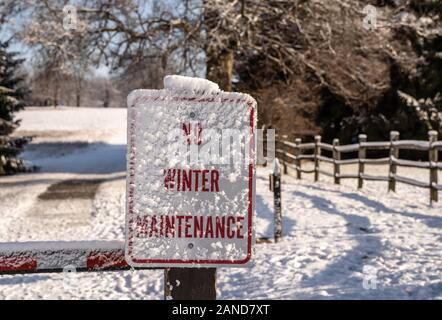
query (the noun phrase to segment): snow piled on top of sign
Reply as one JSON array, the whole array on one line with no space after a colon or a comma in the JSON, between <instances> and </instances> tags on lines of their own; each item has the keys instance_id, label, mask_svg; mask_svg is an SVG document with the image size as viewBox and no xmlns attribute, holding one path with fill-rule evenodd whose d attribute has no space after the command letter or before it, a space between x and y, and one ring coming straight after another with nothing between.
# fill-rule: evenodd
<instances>
[{"instance_id":1,"label":"snow piled on top of sign","mask_svg":"<svg viewBox=\"0 0 442 320\"><path fill-rule=\"evenodd\" d=\"M173 95L181 95L184 97L193 97L197 94L203 98L209 97L213 98L215 102L223 103L223 99L236 100L244 100L255 109L257 108L257 104L254 98L248 94L237 92L226 92L221 90L217 84L206 79L175 75L168 75L163 80L165 88L161 90L145 89L137 89L130 92L127 98L127 105L129 108L137 105L144 104L153 98L158 101L160 100L167 101L173 100Z\"/></svg>"},{"instance_id":2,"label":"snow piled on top of sign","mask_svg":"<svg viewBox=\"0 0 442 320\"><path fill-rule=\"evenodd\" d=\"M206 79L190 77L177 75L167 75L164 79L164 88L171 91L190 91L204 93L216 93L220 91L218 84L215 83Z\"/></svg>"}]
</instances>

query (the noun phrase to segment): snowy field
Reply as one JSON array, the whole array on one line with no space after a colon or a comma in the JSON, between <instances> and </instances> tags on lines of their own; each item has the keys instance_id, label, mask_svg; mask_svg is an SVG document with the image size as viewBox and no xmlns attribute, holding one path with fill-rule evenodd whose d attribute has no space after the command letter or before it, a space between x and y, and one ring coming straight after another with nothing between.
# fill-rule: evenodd
<instances>
[{"instance_id":1,"label":"snowy field","mask_svg":"<svg viewBox=\"0 0 442 320\"><path fill-rule=\"evenodd\" d=\"M345 180L341 186L334 185L330 179L321 177L321 182L313 183L311 175L306 175L304 180L297 180L291 175L284 175L282 184L284 235L283 241L277 244L269 243L255 245L254 264L249 268L218 268L218 297L224 299L442 299L442 202L429 206L428 191L398 183L397 193L387 193L387 182L364 182L364 189L358 192L355 180ZM37 173L0 178L0 242L46 240L124 240L126 109L46 108L25 110L17 116L23 120L19 133L37 136L22 156L42 169ZM0 299L163 299L163 271L125 271L100 273L15 275L0 276ZM257 176L256 237L273 237L272 195L268 188L267 168L259 167ZM408 169L399 173L423 180L428 179L428 172ZM377 288L364 289L364 279L374 279ZM385 174L387 167L368 168L369 173ZM91 182L86 187L71 184L76 178ZM52 192L54 186L66 192Z\"/></svg>"}]
</instances>

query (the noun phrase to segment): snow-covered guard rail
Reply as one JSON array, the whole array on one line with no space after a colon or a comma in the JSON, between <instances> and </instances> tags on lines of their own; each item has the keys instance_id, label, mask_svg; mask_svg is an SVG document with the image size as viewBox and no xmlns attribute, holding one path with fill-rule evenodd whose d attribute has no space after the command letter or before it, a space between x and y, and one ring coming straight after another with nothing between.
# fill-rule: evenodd
<instances>
[{"instance_id":1,"label":"snow-covered guard rail","mask_svg":"<svg viewBox=\"0 0 442 320\"><path fill-rule=\"evenodd\" d=\"M84 272L126 270L131 268L126 262L124 254L124 242L120 241L83 241L65 242L61 241L57 242L53 241L42 242L36 241L37 242L7 243L0 243L0 274L13 274L36 273L59 272Z\"/></svg>"},{"instance_id":2,"label":"snow-covered guard rail","mask_svg":"<svg viewBox=\"0 0 442 320\"><path fill-rule=\"evenodd\" d=\"M435 130L428 133L429 141L407 140L399 140L399 133L393 130L390 134L390 141L383 141L367 142L367 136L363 134L359 135L359 143L347 145L339 145L339 139L334 139L332 144L323 143L320 136L315 136L313 143L303 143L299 137L293 142L288 141L287 136L276 136L275 145L276 149L274 154L280 159L283 166L283 172L287 173L288 166L296 171L296 178L301 179L302 173L314 173L314 181L318 181L320 173L334 178L334 183L339 184L341 179L358 179L358 188L362 188L364 180L383 181L388 181L388 190L396 191L396 182L398 182L429 189L430 201L438 201L438 190L442 190L442 184L438 184L438 170L442 168L442 162L439 162L438 154L442 149L442 141L438 141L438 134ZM397 170L398 166L429 169L429 182L424 182L398 175ZM399 159L399 151L404 149L424 151L428 151L428 161L418 161ZM379 176L369 175L364 172L365 164L374 165L389 165L389 176ZM389 150L389 156L375 159L366 157L367 150ZM340 174L341 165L358 164L358 172L354 174ZM309 160L314 162L314 168L309 170L303 169L301 160ZM333 172L328 172L320 168L320 162L325 162L333 164ZM358 158L341 159L342 153L358 153ZM322 149L332 153L332 157L326 157L322 155ZM302 154L306 150L313 150L311 154Z\"/></svg>"}]
</instances>

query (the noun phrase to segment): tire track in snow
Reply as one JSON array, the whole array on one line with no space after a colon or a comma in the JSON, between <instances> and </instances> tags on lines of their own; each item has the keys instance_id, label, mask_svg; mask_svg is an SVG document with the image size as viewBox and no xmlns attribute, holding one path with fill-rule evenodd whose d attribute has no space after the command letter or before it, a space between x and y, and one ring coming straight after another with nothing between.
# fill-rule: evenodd
<instances>
[{"instance_id":1,"label":"tire track in snow","mask_svg":"<svg viewBox=\"0 0 442 320\"><path fill-rule=\"evenodd\" d=\"M112 180L115 173L125 172L126 166L125 160L126 150L126 144L111 144L100 141L43 141L31 143L25 153L40 167L39 173L48 176L56 176L61 173L69 176L50 183L44 191L38 195L31 208L27 211L26 215L32 222L45 228L57 228L58 224L66 228L90 225L93 211L94 198L101 184ZM46 134L51 133L49 130Z\"/></svg>"},{"instance_id":2,"label":"tire track in snow","mask_svg":"<svg viewBox=\"0 0 442 320\"><path fill-rule=\"evenodd\" d=\"M100 179L73 178L60 181L49 185L43 193L39 194L36 201L32 207L28 212L29 218L45 220L44 219L69 221L73 225L81 225L88 224L91 217L93 202L99 186L106 180Z\"/></svg>"},{"instance_id":3,"label":"tire track in snow","mask_svg":"<svg viewBox=\"0 0 442 320\"><path fill-rule=\"evenodd\" d=\"M38 220L56 222L67 225L74 226L88 225L91 223L94 201L100 187L103 183L110 182L121 179L121 175L116 176L112 175L89 176L77 175L71 178L59 181L48 186L45 191L39 194L31 209L28 210L27 215L34 220Z\"/></svg>"}]
</instances>

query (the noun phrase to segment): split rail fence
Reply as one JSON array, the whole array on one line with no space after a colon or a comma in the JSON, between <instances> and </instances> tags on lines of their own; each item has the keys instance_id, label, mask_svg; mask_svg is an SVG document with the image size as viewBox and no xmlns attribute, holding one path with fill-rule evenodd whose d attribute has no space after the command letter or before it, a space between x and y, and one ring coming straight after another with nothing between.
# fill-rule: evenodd
<instances>
[{"instance_id":1,"label":"split rail fence","mask_svg":"<svg viewBox=\"0 0 442 320\"><path fill-rule=\"evenodd\" d=\"M359 143L347 145L340 145L338 139L334 139L332 144L322 143L320 135L314 136L314 142L303 143L299 137L292 142L288 140L286 136L276 136L275 143L275 156L281 160L283 168L283 173L287 173L288 168L295 169L297 179L301 179L303 173L314 174L314 181L318 181L321 174L334 178L334 184L340 184L342 179L357 179L359 188L363 187L364 180L381 181L387 181L389 191L396 191L396 182L429 189L430 202L438 202L438 191L442 189L442 184L438 183L438 170L442 169L442 162L439 162L438 154L442 149L442 141L438 141L438 134L435 130L428 133L429 141L407 140L399 140L399 132L393 130L390 134L390 141L380 141L368 142L365 134L359 135ZM428 169L428 183L397 174L397 167L408 167L424 169ZM416 150L428 152L428 161L420 161L400 159L399 150ZM389 169L388 176L378 176L365 173L365 165L388 165ZM367 158L367 150L385 150L389 151L389 156L377 158ZM355 174L341 174L341 166L355 164L358 168ZM327 171L320 167L321 161L333 165L333 172ZM313 169L302 168L305 161L310 161L314 163ZM345 153L357 153L359 157L342 159ZM330 152L332 157L323 156L322 150ZM311 150L310 155L305 152Z\"/></svg>"}]
</instances>

